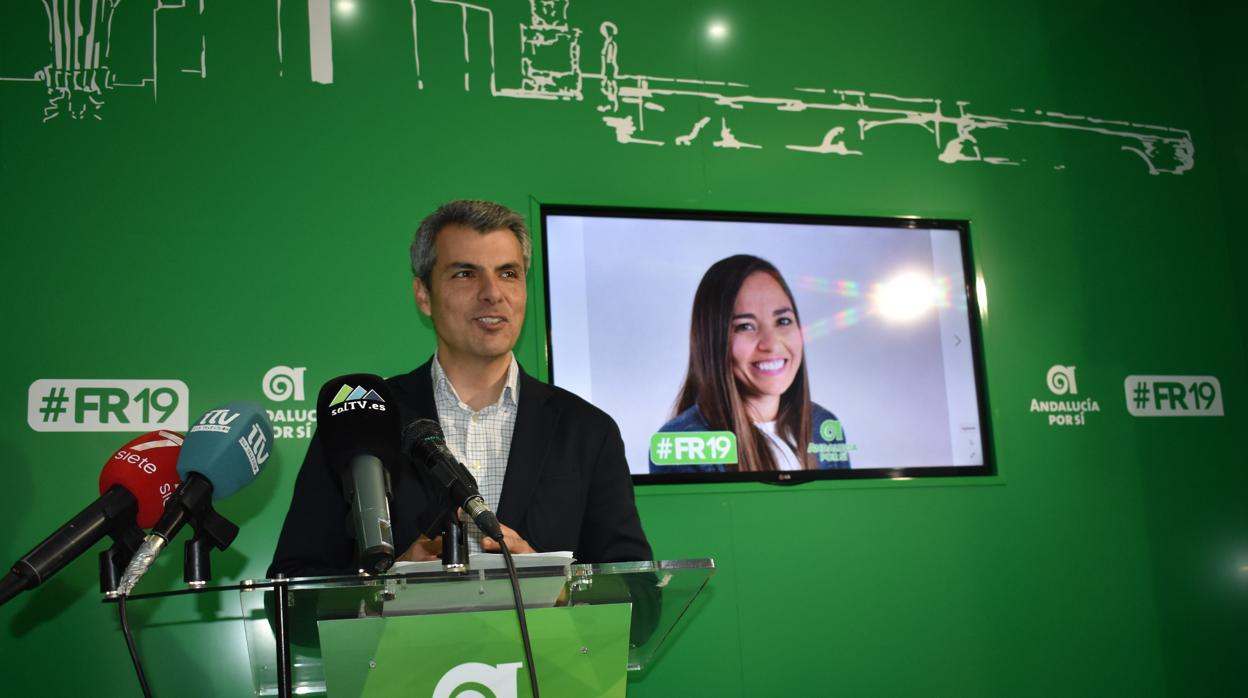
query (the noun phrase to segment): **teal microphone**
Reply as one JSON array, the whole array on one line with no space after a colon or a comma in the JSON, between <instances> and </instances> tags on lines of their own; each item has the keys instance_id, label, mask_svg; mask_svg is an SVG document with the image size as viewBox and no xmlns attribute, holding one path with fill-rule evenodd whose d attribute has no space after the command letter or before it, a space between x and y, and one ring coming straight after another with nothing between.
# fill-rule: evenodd
<instances>
[{"instance_id":1,"label":"teal microphone","mask_svg":"<svg viewBox=\"0 0 1248 698\"><path fill-rule=\"evenodd\" d=\"M265 411L258 403L246 401L228 403L205 413L188 432L177 462L177 470L185 483L194 473L211 482L213 500L228 497L254 480L260 473L269 457L273 440L273 430Z\"/></svg>"},{"instance_id":2,"label":"teal microphone","mask_svg":"<svg viewBox=\"0 0 1248 698\"><path fill-rule=\"evenodd\" d=\"M211 501L231 495L254 480L258 476L271 454L273 431L264 409L258 403L242 401L228 403L205 413L187 432L176 467L183 481L165 506L164 512L128 566L118 586L117 594L128 594L167 544L189 522L198 534L221 550L225 550L238 534L238 527L215 512Z\"/></svg>"}]
</instances>

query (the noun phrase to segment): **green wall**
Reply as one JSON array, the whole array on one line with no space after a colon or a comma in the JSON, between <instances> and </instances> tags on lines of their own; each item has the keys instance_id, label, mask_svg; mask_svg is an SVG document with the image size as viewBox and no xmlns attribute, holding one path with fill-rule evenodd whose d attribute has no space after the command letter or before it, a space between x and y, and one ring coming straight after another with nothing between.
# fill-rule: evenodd
<instances>
[{"instance_id":1,"label":"green wall","mask_svg":"<svg viewBox=\"0 0 1248 698\"><path fill-rule=\"evenodd\" d=\"M444 3L356 0L356 13L332 20L332 84L315 83L308 0L189 3L183 8L124 0L116 7L100 93L50 90L42 72L54 56L43 2L16 0L0 7L0 216L7 253L0 282L7 333L0 409L1 561L14 560L95 496L95 477L126 434L34 432L27 424L27 389L38 379L180 379L188 385L192 416L229 399L258 399L271 409L309 409L321 382L347 372L403 373L430 354L433 334L412 303L405 250L416 222L439 202L458 197L494 198L535 218L540 203L970 219L975 266L988 291L982 339L998 475L988 479L638 488L638 507L659 558L715 557L720 571L659 663L629 684L632 695L1081 696L1238 695L1248 654L1248 472L1240 445L1248 288L1241 272L1248 257L1234 206L1244 186L1242 10L1190 11L1162 2L898 2L870 7L819 2L570 2L567 29L581 29L579 100L574 74L525 90L518 24L534 24L524 0L478 2L494 12L494 94L486 13ZM0 607L0 648L7 694L134 695L136 685L111 608L99 605L93 556L83 556L44 586ZM234 547L213 559L220 582L263 576L307 440L279 439L265 475L219 508L243 529ZM1130 374L1214 375L1221 381L1226 416L1142 419L1127 414L1122 380ZM1083 427L1055 427L1028 405L1051 398L1044 375L1055 364L1077 367L1079 397L1098 401ZM601 22L616 24L621 87L649 86L648 109L624 102L613 112L600 89ZM538 258L519 361L545 373ZM304 403L266 399L260 380L275 365L306 367ZM957 134L962 101L982 160L946 162L938 157ZM197 640L178 650L200 663L240 661L240 653ZM181 584L177 560L162 560L143 584L149 591ZM837 126L849 155L797 152ZM610 121L629 116L656 145L620 142ZM568 57L533 49L531 68L569 71ZM189 669L194 685L221 694L227 680ZM717 148L723 124L751 148ZM706 116L710 121L688 147L674 142ZM1189 133L1192 162L1174 154ZM722 41L707 35L714 21L729 28ZM916 123L872 125L908 114Z\"/></svg>"}]
</instances>

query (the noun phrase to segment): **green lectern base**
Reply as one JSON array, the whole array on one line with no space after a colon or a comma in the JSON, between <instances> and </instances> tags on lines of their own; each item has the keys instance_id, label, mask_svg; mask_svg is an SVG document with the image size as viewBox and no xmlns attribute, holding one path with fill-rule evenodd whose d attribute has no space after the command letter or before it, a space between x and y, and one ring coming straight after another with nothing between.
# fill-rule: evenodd
<instances>
[{"instance_id":1,"label":"green lectern base","mask_svg":"<svg viewBox=\"0 0 1248 698\"><path fill-rule=\"evenodd\" d=\"M532 696L515 611L499 610L467 613L357 618L318 622L328 696L358 696L370 698L424 696L439 698L473 695L512 698ZM626 689L626 667L629 651L630 604L608 604L567 608L536 608L525 611L542 694L546 698L598 696L624 697Z\"/></svg>"}]
</instances>

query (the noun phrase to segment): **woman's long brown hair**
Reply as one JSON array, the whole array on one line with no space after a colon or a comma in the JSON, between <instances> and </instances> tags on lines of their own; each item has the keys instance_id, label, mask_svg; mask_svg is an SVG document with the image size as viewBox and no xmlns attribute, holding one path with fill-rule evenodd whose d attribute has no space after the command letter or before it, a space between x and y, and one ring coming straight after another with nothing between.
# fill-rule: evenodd
<instances>
[{"instance_id":1,"label":"woman's long brown hair","mask_svg":"<svg viewBox=\"0 0 1248 698\"><path fill-rule=\"evenodd\" d=\"M777 269L767 261L751 255L735 255L716 262L705 273L695 293L691 319L689 363L684 384L678 396L675 413L679 414L696 404L700 410L709 430L735 432L737 440L738 464L727 469L738 471L775 471L777 464L764 435L753 425L746 408L746 398L734 377L730 353L732 316L737 295L746 278L757 272L766 273L777 281L790 301L799 329L801 322L792 293ZM811 440L812 419L805 351L792 384L782 395L776 421L778 434L794 451L805 469L815 469L815 458L804 451Z\"/></svg>"}]
</instances>

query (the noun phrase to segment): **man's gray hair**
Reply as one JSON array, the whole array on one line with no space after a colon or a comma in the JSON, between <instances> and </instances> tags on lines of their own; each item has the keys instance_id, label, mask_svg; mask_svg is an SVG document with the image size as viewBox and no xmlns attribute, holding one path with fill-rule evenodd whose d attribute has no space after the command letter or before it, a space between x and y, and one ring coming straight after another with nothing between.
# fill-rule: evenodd
<instances>
[{"instance_id":1,"label":"man's gray hair","mask_svg":"<svg viewBox=\"0 0 1248 698\"><path fill-rule=\"evenodd\" d=\"M529 232L522 216L516 212L500 204L481 200L458 200L443 204L420 223L410 249L413 277L420 279L428 289L431 284L431 273L436 261L436 250L435 243L437 234L447 226L456 225L467 227L484 234L503 229L509 229L515 235L521 246L525 272L529 270L531 259L531 242Z\"/></svg>"}]
</instances>

